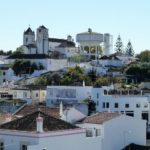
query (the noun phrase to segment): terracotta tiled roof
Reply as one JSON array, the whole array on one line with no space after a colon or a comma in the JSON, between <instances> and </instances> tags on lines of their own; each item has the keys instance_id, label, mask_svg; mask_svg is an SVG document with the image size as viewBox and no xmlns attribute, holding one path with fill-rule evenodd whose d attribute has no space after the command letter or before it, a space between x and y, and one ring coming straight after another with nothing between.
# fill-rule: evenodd
<instances>
[{"instance_id":1,"label":"terracotta tiled roof","mask_svg":"<svg viewBox=\"0 0 150 150\"><path fill-rule=\"evenodd\" d=\"M43 119L43 129L45 132L48 131L65 130L70 129L74 129L79 128L69 123L63 121L59 119L57 119L44 113L40 111L35 111L37 112L34 112L21 118L17 119L14 120L7 123L5 123L1 125L0 124L0 129L16 130L23 131L36 131L36 119L39 115L40 113L40 115Z\"/></svg>"},{"instance_id":2,"label":"terracotta tiled roof","mask_svg":"<svg viewBox=\"0 0 150 150\"><path fill-rule=\"evenodd\" d=\"M116 117L120 116L121 115L117 113L113 113L104 112L100 113L97 113L91 116L89 116L82 121L82 123L88 123L97 124L101 124Z\"/></svg>"},{"instance_id":3,"label":"terracotta tiled roof","mask_svg":"<svg viewBox=\"0 0 150 150\"><path fill-rule=\"evenodd\" d=\"M59 112L59 108L52 108L40 105L39 106L33 105L25 105L22 109L15 113L14 115L19 116L24 116L31 113L36 111L39 110L42 112L46 113L47 114L56 118L60 118Z\"/></svg>"}]
</instances>

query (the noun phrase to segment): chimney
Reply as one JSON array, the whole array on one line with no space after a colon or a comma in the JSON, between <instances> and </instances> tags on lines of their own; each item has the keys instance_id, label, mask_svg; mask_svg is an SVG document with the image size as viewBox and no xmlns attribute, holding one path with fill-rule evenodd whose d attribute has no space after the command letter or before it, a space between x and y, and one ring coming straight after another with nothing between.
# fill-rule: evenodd
<instances>
[{"instance_id":1,"label":"chimney","mask_svg":"<svg viewBox=\"0 0 150 150\"><path fill-rule=\"evenodd\" d=\"M59 113L60 117L64 116L63 115L63 105L62 100L60 104Z\"/></svg>"},{"instance_id":2,"label":"chimney","mask_svg":"<svg viewBox=\"0 0 150 150\"><path fill-rule=\"evenodd\" d=\"M10 113L7 113L5 117L5 122L10 122L12 119L12 117Z\"/></svg>"},{"instance_id":3,"label":"chimney","mask_svg":"<svg viewBox=\"0 0 150 150\"><path fill-rule=\"evenodd\" d=\"M85 87L85 81L83 81L83 87Z\"/></svg>"},{"instance_id":4,"label":"chimney","mask_svg":"<svg viewBox=\"0 0 150 150\"><path fill-rule=\"evenodd\" d=\"M43 133L43 119L40 115L39 113L39 115L36 119L37 128L37 132L41 133L42 131Z\"/></svg>"}]
</instances>

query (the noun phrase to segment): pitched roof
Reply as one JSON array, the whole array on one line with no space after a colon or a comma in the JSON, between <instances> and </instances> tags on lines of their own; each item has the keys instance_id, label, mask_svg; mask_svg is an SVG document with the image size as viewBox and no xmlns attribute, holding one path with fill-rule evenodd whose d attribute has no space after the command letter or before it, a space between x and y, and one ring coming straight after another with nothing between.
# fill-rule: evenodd
<instances>
[{"instance_id":1,"label":"pitched roof","mask_svg":"<svg viewBox=\"0 0 150 150\"><path fill-rule=\"evenodd\" d=\"M73 41L69 41L65 39L51 38L49 38L49 42L55 42L60 43L59 47L75 47L75 43Z\"/></svg>"},{"instance_id":2,"label":"pitched roof","mask_svg":"<svg viewBox=\"0 0 150 150\"><path fill-rule=\"evenodd\" d=\"M29 27L25 32L24 30L24 34L30 34L28 33L34 34L34 31L31 31L33 30Z\"/></svg>"},{"instance_id":3,"label":"pitched roof","mask_svg":"<svg viewBox=\"0 0 150 150\"><path fill-rule=\"evenodd\" d=\"M47 29L44 25L43 25L42 25L38 28Z\"/></svg>"},{"instance_id":4,"label":"pitched roof","mask_svg":"<svg viewBox=\"0 0 150 150\"><path fill-rule=\"evenodd\" d=\"M74 129L79 128L69 123L63 121L59 119L57 119L44 113L40 111L35 111L37 112L34 112L21 118L11 121L7 123L5 123L1 125L0 124L0 129L18 130L21 131L36 131L36 119L39 115L40 113L40 115L43 119L43 129L45 132L48 131L65 130L70 129Z\"/></svg>"},{"instance_id":5,"label":"pitched roof","mask_svg":"<svg viewBox=\"0 0 150 150\"><path fill-rule=\"evenodd\" d=\"M49 58L49 56L45 54L13 54L9 56L8 55L7 59L42 59Z\"/></svg>"},{"instance_id":6,"label":"pitched roof","mask_svg":"<svg viewBox=\"0 0 150 150\"><path fill-rule=\"evenodd\" d=\"M114 55L106 56L105 55L101 57L100 60L121 60L119 58Z\"/></svg>"},{"instance_id":7,"label":"pitched roof","mask_svg":"<svg viewBox=\"0 0 150 150\"><path fill-rule=\"evenodd\" d=\"M102 112L101 113L97 113L91 116L86 117L82 122L83 123L100 124L104 124L103 123L117 117L121 115L117 113Z\"/></svg>"},{"instance_id":8,"label":"pitched roof","mask_svg":"<svg viewBox=\"0 0 150 150\"><path fill-rule=\"evenodd\" d=\"M40 110L40 111L45 113L56 118L60 118L59 112L59 108L51 108L46 106L38 105L40 106L32 105L25 105L25 106L14 114L14 115L19 116L24 116L28 114L32 113L38 110L39 108Z\"/></svg>"}]
</instances>

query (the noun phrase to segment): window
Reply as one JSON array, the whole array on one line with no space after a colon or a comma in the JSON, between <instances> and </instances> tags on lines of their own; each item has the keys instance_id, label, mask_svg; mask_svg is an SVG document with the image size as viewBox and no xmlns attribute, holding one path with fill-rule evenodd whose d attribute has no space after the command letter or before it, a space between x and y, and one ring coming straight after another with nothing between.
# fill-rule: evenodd
<instances>
[{"instance_id":1,"label":"window","mask_svg":"<svg viewBox=\"0 0 150 150\"><path fill-rule=\"evenodd\" d=\"M4 142L1 141L0 144L0 150L4 150Z\"/></svg>"},{"instance_id":2,"label":"window","mask_svg":"<svg viewBox=\"0 0 150 150\"><path fill-rule=\"evenodd\" d=\"M148 108L148 104L146 102L144 105L144 108Z\"/></svg>"},{"instance_id":3,"label":"window","mask_svg":"<svg viewBox=\"0 0 150 150\"><path fill-rule=\"evenodd\" d=\"M106 106L106 108L109 108L109 103L107 101Z\"/></svg>"},{"instance_id":4,"label":"window","mask_svg":"<svg viewBox=\"0 0 150 150\"><path fill-rule=\"evenodd\" d=\"M28 38L26 38L26 42L28 42Z\"/></svg>"},{"instance_id":5,"label":"window","mask_svg":"<svg viewBox=\"0 0 150 150\"><path fill-rule=\"evenodd\" d=\"M5 74L7 73L3 72L3 76L7 75Z\"/></svg>"},{"instance_id":6,"label":"window","mask_svg":"<svg viewBox=\"0 0 150 150\"><path fill-rule=\"evenodd\" d=\"M99 105L99 101L97 101L96 105L98 106Z\"/></svg>"},{"instance_id":7,"label":"window","mask_svg":"<svg viewBox=\"0 0 150 150\"><path fill-rule=\"evenodd\" d=\"M92 137L93 136L92 129L87 129L86 132L86 137Z\"/></svg>"},{"instance_id":8,"label":"window","mask_svg":"<svg viewBox=\"0 0 150 150\"><path fill-rule=\"evenodd\" d=\"M96 136L100 136L101 134L101 130L100 129L96 129L95 132L96 132Z\"/></svg>"},{"instance_id":9,"label":"window","mask_svg":"<svg viewBox=\"0 0 150 150\"><path fill-rule=\"evenodd\" d=\"M107 95L107 90L104 90L104 95Z\"/></svg>"},{"instance_id":10,"label":"window","mask_svg":"<svg viewBox=\"0 0 150 150\"><path fill-rule=\"evenodd\" d=\"M129 104L125 104L125 108L129 108Z\"/></svg>"},{"instance_id":11,"label":"window","mask_svg":"<svg viewBox=\"0 0 150 150\"><path fill-rule=\"evenodd\" d=\"M52 105L54 103L52 99L51 102Z\"/></svg>"},{"instance_id":12,"label":"window","mask_svg":"<svg viewBox=\"0 0 150 150\"><path fill-rule=\"evenodd\" d=\"M27 97L27 92L24 92L23 95L26 99Z\"/></svg>"},{"instance_id":13,"label":"window","mask_svg":"<svg viewBox=\"0 0 150 150\"><path fill-rule=\"evenodd\" d=\"M115 108L118 108L119 106L118 102L117 104L116 102L114 105Z\"/></svg>"},{"instance_id":14,"label":"window","mask_svg":"<svg viewBox=\"0 0 150 150\"><path fill-rule=\"evenodd\" d=\"M97 93L97 100L99 97L99 93Z\"/></svg>"},{"instance_id":15,"label":"window","mask_svg":"<svg viewBox=\"0 0 150 150\"><path fill-rule=\"evenodd\" d=\"M140 108L140 104L139 103L135 105L137 106L135 107Z\"/></svg>"},{"instance_id":16,"label":"window","mask_svg":"<svg viewBox=\"0 0 150 150\"><path fill-rule=\"evenodd\" d=\"M27 150L27 145L22 145L22 150Z\"/></svg>"},{"instance_id":17,"label":"window","mask_svg":"<svg viewBox=\"0 0 150 150\"><path fill-rule=\"evenodd\" d=\"M105 108L105 102L103 102L103 108Z\"/></svg>"},{"instance_id":18,"label":"window","mask_svg":"<svg viewBox=\"0 0 150 150\"><path fill-rule=\"evenodd\" d=\"M17 96L17 92L13 92L15 93L13 95L15 99Z\"/></svg>"},{"instance_id":19,"label":"window","mask_svg":"<svg viewBox=\"0 0 150 150\"><path fill-rule=\"evenodd\" d=\"M36 93L36 97L38 97L38 93Z\"/></svg>"}]
</instances>

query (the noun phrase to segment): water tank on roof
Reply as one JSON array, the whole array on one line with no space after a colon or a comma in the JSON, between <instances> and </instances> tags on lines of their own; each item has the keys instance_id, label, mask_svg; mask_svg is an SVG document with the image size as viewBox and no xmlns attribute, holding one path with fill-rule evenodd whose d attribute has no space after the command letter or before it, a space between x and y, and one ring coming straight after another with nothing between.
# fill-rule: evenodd
<instances>
[{"instance_id":1,"label":"water tank on roof","mask_svg":"<svg viewBox=\"0 0 150 150\"><path fill-rule=\"evenodd\" d=\"M90 27L87 32L80 33L76 35L76 41L82 45L88 45L86 44L91 45L98 45L103 42L103 34L95 32L94 33Z\"/></svg>"}]
</instances>

